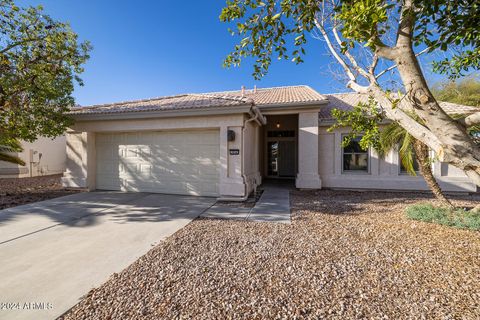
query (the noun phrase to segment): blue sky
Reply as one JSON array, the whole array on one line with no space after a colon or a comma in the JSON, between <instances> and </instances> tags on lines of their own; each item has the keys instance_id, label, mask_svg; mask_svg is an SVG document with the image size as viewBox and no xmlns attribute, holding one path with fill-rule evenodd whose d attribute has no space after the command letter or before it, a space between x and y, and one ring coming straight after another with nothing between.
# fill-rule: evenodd
<instances>
[{"instance_id":1,"label":"blue sky","mask_svg":"<svg viewBox=\"0 0 480 320\"><path fill-rule=\"evenodd\" d=\"M59 20L69 22L74 30L84 40L89 40L94 47L89 61L85 67L86 71L81 76L86 86L76 88L74 95L78 104L85 105L122 101L182 93L230 90L237 90L243 85L250 89L255 84L259 87L305 84L310 85L321 93L328 93L345 91L344 85L333 78L328 65L333 62L320 41L310 41L305 64L297 65L287 61L274 62L269 73L262 81L255 82L251 75L251 66L247 63L238 68L226 69L222 67L223 59L238 40L228 33L226 24L221 23L218 18L221 9L225 2L221 0L213 1L128 1L86 0L78 1L56 0L23 0L18 2L21 6L42 4L46 13Z\"/></svg>"}]
</instances>

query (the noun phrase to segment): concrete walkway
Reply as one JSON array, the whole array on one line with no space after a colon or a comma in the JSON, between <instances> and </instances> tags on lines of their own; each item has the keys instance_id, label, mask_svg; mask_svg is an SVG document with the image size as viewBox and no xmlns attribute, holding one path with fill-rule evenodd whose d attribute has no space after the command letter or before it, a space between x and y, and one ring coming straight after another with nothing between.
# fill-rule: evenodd
<instances>
[{"instance_id":1,"label":"concrete walkway","mask_svg":"<svg viewBox=\"0 0 480 320\"><path fill-rule=\"evenodd\" d=\"M221 203L217 203L203 214L202 217L211 218L227 219L242 220L264 222L289 223L291 222L290 215L291 214L290 207L289 193L291 188L286 185L265 185L263 194L253 208L237 206L227 205Z\"/></svg>"},{"instance_id":2,"label":"concrete walkway","mask_svg":"<svg viewBox=\"0 0 480 320\"><path fill-rule=\"evenodd\" d=\"M54 319L62 314L75 304L92 288L101 285L114 273L124 269L148 251L151 247L180 229L207 209L215 202L215 198L208 198L139 193L94 192L77 194L0 211L0 303L9 304L0 306L0 319Z\"/></svg>"},{"instance_id":3,"label":"concrete walkway","mask_svg":"<svg viewBox=\"0 0 480 320\"><path fill-rule=\"evenodd\" d=\"M268 185L265 186L263 194L250 213L247 220L266 222L291 223L291 219L290 200L289 196L290 188L284 186Z\"/></svg>"}]
</instances>

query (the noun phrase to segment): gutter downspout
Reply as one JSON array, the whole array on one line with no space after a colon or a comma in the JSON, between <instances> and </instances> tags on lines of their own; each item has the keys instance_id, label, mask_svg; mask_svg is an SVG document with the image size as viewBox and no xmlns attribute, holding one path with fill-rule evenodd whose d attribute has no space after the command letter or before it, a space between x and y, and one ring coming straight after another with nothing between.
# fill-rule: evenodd
<instances>
[{"instance_id":1,"label":"gutter downspout","mask_svg":"<svg viewBox=\"0 0 480 320\"><path fill-rule=\"evenodd\" d=\"M252 107L249 113L251 118L245 121L242 127L242 151L241 164L242 178L244 186L244 197L222 197L218 200L223 201L236 201L243 202L247 200L249 195L248 192L247 177L244 171L245 153L245 137L246 125L250 122L255 121L261 126L265 124L266 120L257 108L252 103ZM256 188L256 180L255 184L254 188Z\"/></svg>"}]
</instances>

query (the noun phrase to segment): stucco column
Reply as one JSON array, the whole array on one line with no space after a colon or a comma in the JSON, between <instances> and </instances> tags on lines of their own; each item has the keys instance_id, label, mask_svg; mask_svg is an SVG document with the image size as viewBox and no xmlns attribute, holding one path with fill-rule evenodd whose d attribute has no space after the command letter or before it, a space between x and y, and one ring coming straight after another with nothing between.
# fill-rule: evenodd
<instances>
[{"instance_id":1,"label":"stucco column","mask_svg":"<svg viewBox=\"0 0 480 320\"><path fill-rule=\"evenodd\" d=\"M220 197L240 197L244 195L245 191L245 186L243 182L241 168L241 157L243 157L242 142L242 126L222 126L220 129L220 180L219 189ZM227 133L229 129L235 132L235 140L229 142L227 139ZM231 149L238 150L240 154L229 154Z\"/></svg>"},{"instance_id":2,"label":"stucco column","mask_svg":"<svg viewBox=\"0 0 480 320\"><path fill-rule=\"evenodd\" d=\"M303 189L321 189L321 182L318 170L319 166L318 159L319 154L318 153L319 142L318 137L318 112L305 112L303 113L299 113L298 119L299 123L298 130L299 134L298 139L298 172L296 180L296 187Z\"/></svg>"}]
</instances>

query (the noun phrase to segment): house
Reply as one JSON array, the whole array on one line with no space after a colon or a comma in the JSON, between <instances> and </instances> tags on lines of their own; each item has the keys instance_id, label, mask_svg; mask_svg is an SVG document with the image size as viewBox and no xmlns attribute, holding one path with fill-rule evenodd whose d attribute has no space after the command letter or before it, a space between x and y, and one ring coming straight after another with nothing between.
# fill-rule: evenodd
<instances>
[{"instance_id":1,"label":"house","mask_svg":"<svg viewBox=\"0 0 480 320\"><path fill-rule=\"evenodd\" d=\"M329 112L334 108L350 108L367 97L354 93L322 95L306 85L200 94L188 94L77 108L72 109L71 114L77 122L67 134L67 169L63 178L64 185L70 187L83 187L91 189L151 192L213 196L225 199L241 199L261 184L263 179L294 179L297 188L306 189L336 188L415 190L426 190L427 186L421 176L409 176L402 170L397 152L393 151L384 158L380 158L374 150L363 151L353 142L347 149L341 146L342 137L349 129L338 129L332 132L327 131L333 120ZM469 192L476 191L476 186L459 170L447 164L434 162L433 170L443 190ZM449 113L472 112L477 108L442 103L442 107Z\"/></svg>"},{"instance_id":2,"label":"house","mask_svg":"<svg viewBox=\"0 0 480 320\"><path fill-rule=\"evenodd\" d=\"M21 143L23 148L23 152L13 153L13 154L21 159L25 162L24 166L19 165L2 161L0 161L0 178L19 178L40 176L47 175L60 174L65 171L66 163L66 156L65 152L66 148L66 136L59 136L58 138L52 139L44 137L40 137L32 143L23 141Z\"/></svg>"}]
</instances>

